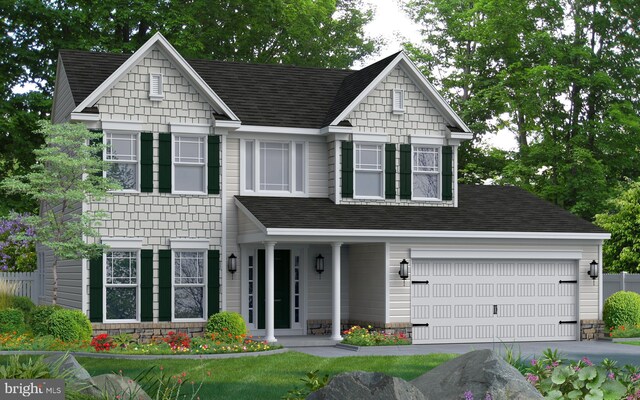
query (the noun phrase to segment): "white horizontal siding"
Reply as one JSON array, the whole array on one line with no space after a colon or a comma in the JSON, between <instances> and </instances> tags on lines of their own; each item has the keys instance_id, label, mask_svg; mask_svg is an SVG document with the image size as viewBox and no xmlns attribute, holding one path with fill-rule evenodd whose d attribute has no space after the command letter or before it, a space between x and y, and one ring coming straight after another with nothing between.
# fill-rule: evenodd
<instances>
[{"instance_id":1,"label":"white horizontal siding","mask_svg":"<svg viewBox=\"0 0 640 400\"><path fill-rule=\"evenodd\" d=\"M594 282L586 273L592 260L598 260L598 241L584 241L538 240L534 241L518 240L500 240L476 239L472 240L452 239L440 239L436 240L415 241L410 243L401 243L395 242L390 244L389 266L388 270L389 278L389 322L410 322L410 285L404 285L398 275L399 263L404 258L411 262L410 249L441 250L451 250L456 249L475 250L490 249L498 251L514 250L535 251L582 251L582 258L579 262L578 278L579 282L579 319L597 319L599 306L598 281Z\"/></svg>"},{"instance_id":2,"label":"white horizontal siding","mask_svg":"<svg viewBox=\"0 0 640 400\"><path fill-rule=\"evenodd\" d=\"M238 268L236 273L232 276L226 271L226 260L223 260L223 264L221 272L226 279L226 310L241 313L241 297L242 267L240 264L244 258L240 256L240 249L237 243L237 236L239 232L239 222L240 214L235 204L234 197L240 194L240 139L227 137L226 142L226 201L227 206L226 233L227 239L226 244L228 256L232 253L238 256Z\"/></svg>"},{"instance_id":3,"label":"white horizontal siding","mask_svg":"<svg viewBox=\"0 0 640 400\"><path fill-rule=\"evenodd\" d=\"M326 142L308 142L308 153L309 159L308 166L309 170L307 175L308 179L308 193L310 197L328 197L329 194L328 189L328 151Z\"/></svg>"},{"instance_id":4,"label":"white horizontal siding","mask_svg":"<svg viewBox=\"0 0 640 400\"><path fill-rule=\"evenodd\" d=\"M310 246L308 252L308 258L307 263L310 267L308 271L307 292L307 319L312 320L330 320L332 317L332 284L333 274L331 246ZM350 266L348 265L349 255L349 250L348 246L342 246L341 257L341 319L345 319L350 318L349 313L349 272ZM325 260L325 272L320 275L315 271L315 258L321 253Z\"/></svg>"},{"instance_id":5,"label":"white horizontal siding","mask_svg":"<svg viewBox=\"0 0 640 400\"><path fill-rule=\"evenodd\" d=\"M58 62L54 95L54 100L52 114L52 122L56 124L67 122L70 118L71 113L75 107L75 102L73 96L63 63L59 57Z\"/></svg>"},{"instance_id":6,"label":"white horizontal siding","mask_svg":"<svg viewBox=\"0 0 640 400\"><path fill-rule=\"evenodd\" d=\"M355 321L385 322L385 304L386 248L384 244L350 244L349 249L349 318Z\"/></svg>"}]
</instances>

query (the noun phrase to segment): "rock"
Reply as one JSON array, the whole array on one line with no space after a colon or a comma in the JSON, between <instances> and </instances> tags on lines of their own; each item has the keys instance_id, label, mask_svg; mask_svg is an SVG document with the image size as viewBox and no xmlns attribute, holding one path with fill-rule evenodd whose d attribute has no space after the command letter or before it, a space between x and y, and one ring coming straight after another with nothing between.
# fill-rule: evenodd
<instances>
[{"instance_id":1,"label":"rock","mask_svg":"<svg viewBox=\"0 0 640 400\"><path fill-rule=\"evenodd\" d=\"M465 399L464 393L470 391L476 399L483 400L488 392L493 400L526 400L543 399L542 395L529 383L519 371L505 361L491 350L478 350L465 354L439 366L411 381L424 395L427 400L458 399Z\"/></svg>"},{"instance_id":2,"label":"rock","mask_svg":"<svg viewBox=\"0 0 640 400\"><path fill-rule=\"evenodd\" d=\"M140 386L137 382L128 377L115 374L104 374L91 378L95 386L102 394L102 398L116 398L117 395L119 399L126 400L151 400L151 398ZM83 393L87 394L95 388L88 388L82 391Z\"/></svg>"},{"instance_id":3,"label":"rock","mask_svg":"<svg viewBox=\"0 0 640 400\"><path fill-rule=\"evenodd\" d=\"M424 396L416 387L400 378L391 377L381 373L375 373L359 371L338 374L324 387L317 391L310 394L307 398L309 400L342 400L346 399L355 400L361 399L365 400L425 400Z\"/></svg>"},{"instance_id":4,"label":"rock","mask_svg":"<svg viewBox=\"0 0 640 400\"><path fill-rule=\"evenodd\" d=\"M47 364L51 366L56 366L59 364L58 372L64 374L69 377L69 380L76 381L81 381L90 380L91 378L90 374L79 364L73 355L67 354L66 359L64 355L53 355L46 357L43 361ZM64 361L60 364L60 360L61 358L65 358Z\"/></svg>"}]
</instances>

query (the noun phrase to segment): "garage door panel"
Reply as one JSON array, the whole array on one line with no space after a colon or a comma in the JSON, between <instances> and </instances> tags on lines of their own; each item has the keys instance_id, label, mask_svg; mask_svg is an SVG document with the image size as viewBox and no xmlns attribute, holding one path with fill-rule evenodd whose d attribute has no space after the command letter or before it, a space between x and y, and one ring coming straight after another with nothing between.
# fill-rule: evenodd
<instances>
[{"instance_id":1,"label":"garage door panel","mask_svg":"<svg viewBox=\"0 0 640 400\"><path fill-rule=\"evenodd\" d=\"M465 343L498 341L573 340L577 339L577 286L575 282L578 264L574 262L552 261L430 260L414 260L412 279L412 322L422 326L414 326L414 343Z\"/></svg>"}]
</instances>

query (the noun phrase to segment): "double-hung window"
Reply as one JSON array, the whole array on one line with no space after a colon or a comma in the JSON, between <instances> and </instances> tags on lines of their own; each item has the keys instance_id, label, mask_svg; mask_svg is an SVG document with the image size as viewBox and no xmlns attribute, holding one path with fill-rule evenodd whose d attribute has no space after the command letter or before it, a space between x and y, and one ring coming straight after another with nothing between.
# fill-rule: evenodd
<instances>
[{"instance_id":1,"label":"double-hung window","mask_svg":"<svg viewBox=\"0 0 640 400\"><path fill-rule=\"evenodd\" d=\"M138 191L138 133L117 133L107 132L105 135L106 144L105 159L109 164L106 172L106 176L115 180L122 186L122 190L131 191Z\"/></svg>"},{"instance_id":2,"label":"double-hung window","mask_svg":"<svg viewBox=\"0 0 640 400\"><path fill-rule=\"evenodd\" d=\"M173 320L204 320L205 267L206 257L205 251L189 250L182 250L178 251L174 250L173 287L174 311Z\"/></svg>"},{"instance_id":3,"label":"double-hung window","mask_svg":"<svg viewBox=\"0 0 640 400\"><path fill-rule=\"evenodd\" d=\"M440 199L441 187L441 181L440 177L441 167L440 147L426 146L414 146L412 157L412 174L413 198L418 199Z\"/></svg>"},{"instance_id":4,"label":"double-hung window","mask_svg":"<svg viewBox=\"0 0 640 400\"><path fill-rule=\"evenodd\" d=\"M305 194L305 177L306 173L305 156L305 145L301 142L270 141L248 140L243 142L242 156L243 160L243 192L255 193L294 194Z\"/></svg>"},{"instance_id":5,"label":"double-hung window","mask_svg":"<svg viewBox=\"0 0 640 400\"><path fill-rule=\"evenodd\" d=\"M205 193L206 172L206 141L204 136L184 135L179 135L175 134L173 139L174 141L174 149L173 153L174 161L174 183L173 187L175 192L196 193Z\"/></svg>"},{"instance_id":6,"label":"double-hung window","mask_svg":"<svg viewBox=\"0 0 640 400\"><path fill-rule=\"evenodd\" d=\"M354 148L355 156L355 166L354 170L355 178L355 196L365 198L382 198L383 194L383 144L356 143Z\"/></svg>"},{"instance_id":7,"label":"double-hung window","mask_svg":"<svg viewBox=\"0 0 640 400\"><path fill-rule=\"evenodd\" d=\"M110 250L105 253L105 295L106 321L138 321L139 290L139 252L134 250Z\"/></svg>"}]
</instances>

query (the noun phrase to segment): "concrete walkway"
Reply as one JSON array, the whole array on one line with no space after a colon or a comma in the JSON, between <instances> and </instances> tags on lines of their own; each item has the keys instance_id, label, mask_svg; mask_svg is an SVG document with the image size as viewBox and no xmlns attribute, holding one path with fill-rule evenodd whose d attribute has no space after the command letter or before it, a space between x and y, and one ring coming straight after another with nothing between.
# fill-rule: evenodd
<instances>
[{"instance_id":1,"label":"concrete walkway","mask_svg":"<svg viewBox=\"0 0 640 400\"><path fill-rule=\"evenodd\" d=\"M581 342L573 341L542 342L492 343L466 344L429 345L381 346L361 347L356 351L335 347L335 343L327 337L306 337L302 336L294 337L282 337L278 337L278 343L288 349L323 357L363 356L372 355L416 355L438 353L446 353L463 354L472 350L485 349L490 349L503 354L508 346L512 348L516 356L520 355L524 358L539 357L546 348L557 349L562 358L578 360L585 356L593 361L598 362L606 358L617 361L619 365L632 364L640 366L640 346L627 345L608 341L585 341Z\"/></svg>"}]
</instances>

